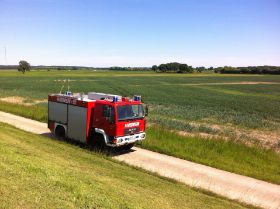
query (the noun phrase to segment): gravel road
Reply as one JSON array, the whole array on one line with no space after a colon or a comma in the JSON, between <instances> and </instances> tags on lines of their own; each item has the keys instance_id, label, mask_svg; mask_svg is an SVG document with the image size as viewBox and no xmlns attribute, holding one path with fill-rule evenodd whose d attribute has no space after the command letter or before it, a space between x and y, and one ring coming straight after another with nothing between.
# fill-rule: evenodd
<instances>
[{"instance_id":1,"label":"gravel road","mask_svg":"<svg viewBox=\"0 0 280 209\"><path fill-rule=\"evenodd\" d=\"M135 147L131 152L114 156L113 158L117 160L122 161L130 165L140 167L146 170L154 172L162 176L170 178L196 188L201 188L231 199L260 207L267 208L280 209L280 185L273 184L252 178L232 173L184 160ZM0 121L10 124L20 129L37 134L48 134L49 130L46 124L0 111Z\"/></svg>"}]
</instances>

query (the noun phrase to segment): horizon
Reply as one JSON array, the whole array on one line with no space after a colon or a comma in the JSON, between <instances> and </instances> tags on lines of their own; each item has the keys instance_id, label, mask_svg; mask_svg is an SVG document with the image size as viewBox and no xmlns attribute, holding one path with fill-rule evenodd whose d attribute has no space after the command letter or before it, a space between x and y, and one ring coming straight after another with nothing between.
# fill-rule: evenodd
<instances>
[{"instance_id":1,"label":"horizon","mask_svg":"<svg viewBox=\"0 0 280 209\"><path fill-rule=\"evenodd\" d=\"M126 68L152 68L152 66L109 66L105 67L95 66L74 65L30 65L31 69L33 67L41 67L46 68L51 67L49 68L64 67L70 67L85 68L89 68L100 69L104 68L104 69L117 67ZM280 67L280 66L276 65L257 65L239 66L232 66L228 65L224 66L217 66L215 67L211 66L207 67L203 66L195 66L187 65L194 68L198 67L205 67L206 69L209 68L213 67L214 69L217 68L229 67L238 68L255 67ZM19 64L4 65L0 64L0 67L9 67L18 66ZM158 66L162 64L170 64L168 63L160 63L159 65L155 65ZM0 70L3 70L5 68L0 68ZM186 63L178 63L181 64L188 64ZM17 70L15 69L8 69L11 70ZM175 63L174 61L173 63Z\"/></svg>"},{"instance_id":2,"label":"horizon","mask_svg":"<svg viewBox=\"0 0 280 209\"><path fill-rule=\"evenodd\" d=\"M115 0L101 1L97 0L80 2L63 0L59 1L47 0L38 1L34 0L14 0L8 1L0 0L0 22L1 26L0 41L0 65L17 65L20 60L26 60L33 66L43 65L48 66L64 66L107 67L117 66L122 67L148 67L165 63L174 62L185 63L194 67L205 66L212 67L230 66L234 67L259 66L280 66L280 0L248 0L244 1L238 0L233 2L225 0L215 0L210 2L205 0L198 1L192 0L187 1L179 0L174 1L168 0L163 1L157 0Z\"/></svg>"}]
</instances>

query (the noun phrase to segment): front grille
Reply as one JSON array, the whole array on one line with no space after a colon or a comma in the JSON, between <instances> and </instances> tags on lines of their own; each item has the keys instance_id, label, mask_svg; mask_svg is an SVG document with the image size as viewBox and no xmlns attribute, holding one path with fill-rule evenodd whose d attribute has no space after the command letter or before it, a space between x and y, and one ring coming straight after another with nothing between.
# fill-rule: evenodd
<instances>
[{"instance_id":1,"label":"front grille","mask_svg":"<svg viewBox=\"0 0 280 209\"><path fill-rule=\"evenodd\" d=\"M130 128L124 129L124 135L131 135L137 133L141 132L140 131L140 128L138 127L133 127L135 128Z\"/></svg>"}]
</instances>

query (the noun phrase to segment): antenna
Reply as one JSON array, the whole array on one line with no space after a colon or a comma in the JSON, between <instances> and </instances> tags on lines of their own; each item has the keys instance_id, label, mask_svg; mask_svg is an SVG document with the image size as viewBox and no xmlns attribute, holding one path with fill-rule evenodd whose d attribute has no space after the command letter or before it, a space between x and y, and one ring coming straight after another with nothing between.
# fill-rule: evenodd
<instances>
[{"instance_id":1,"label":"antenna","mask_svg":"<svg viewBox=\"0 0 280 209\"><path fill-rule=\"evenodd\" d=\"M69 85L69 79L67 79L68 89L68 93L70 88Z\"/></svg>"},{"instance_id":2,"label":"antenna","mask_svg":"<svg viewBox=\"0 0 280 209\"><path fill-rule=\"evenodd\" d=\"M62 82L62 86L60 90L60 94L61 94L64 87L64 82L66 82L66 80L61 80Z\"/></svg>"},{"instance_id":3,"label":"antenna","mask_svg":"<svg viewBox=\"0 0 280 209\"><path fill-rule=\"evenodd\" d=\"M60 90L60 95L62 91L64 87L64 86L63 84Z\"/></svg>"}]
</instances>

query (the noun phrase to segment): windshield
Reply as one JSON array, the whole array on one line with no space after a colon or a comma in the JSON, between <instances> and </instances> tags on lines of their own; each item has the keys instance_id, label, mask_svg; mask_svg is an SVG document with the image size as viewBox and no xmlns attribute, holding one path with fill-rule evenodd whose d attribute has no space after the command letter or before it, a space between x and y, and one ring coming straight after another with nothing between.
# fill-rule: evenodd
<instances>
[{"instance_id":1,"label":"windshield","mask_svg":"<svg viewBox=\"0 0 280 209\"><path fill-rule=\"evenodd\" d=\"M144 110L142 105L126 105L122 106L119 106L117 107L118 121L126 120L135 119L143 118L144 116Z\"/></svg>"}]
</instances>

